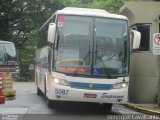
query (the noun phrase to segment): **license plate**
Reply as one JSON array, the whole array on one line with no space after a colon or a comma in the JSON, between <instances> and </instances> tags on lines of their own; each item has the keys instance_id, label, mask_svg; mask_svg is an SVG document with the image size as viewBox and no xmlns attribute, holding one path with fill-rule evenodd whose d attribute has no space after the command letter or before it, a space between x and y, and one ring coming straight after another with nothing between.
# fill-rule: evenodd
<instances>
[{"instance_id":1,"label":"license plate","mask_svg":"<svg viewBox=\"0 0 160 120\"><path fill-rule=\"evenodd\" d=\"M84 96L84 98L97 98L97 94L93 94L85 93Z\"/></svg>"}]
</instances>

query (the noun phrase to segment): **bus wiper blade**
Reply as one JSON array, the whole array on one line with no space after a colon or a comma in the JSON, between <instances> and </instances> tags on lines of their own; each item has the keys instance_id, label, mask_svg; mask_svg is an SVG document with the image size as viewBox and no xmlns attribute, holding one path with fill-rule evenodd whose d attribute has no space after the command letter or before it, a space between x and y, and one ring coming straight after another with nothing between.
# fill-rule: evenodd
<instances>
[{"instance_id":1,"label":"bus wiper blade","mask_svg":"<svg viewBox=\"0 0 160 120\"><path fill-rule=\"evenodd\" d=\"M104 68L108 68L107 67L101 57L98 55L98 57L97 55L98 61L99 59L102 64ZM108 72L107 75L109 78L111 76ZM105 72L104 71L104 73L105 73Z\"/></svg>"},{"instance_id":2,"label":"bus wiper blade","mask_svg":"<svg viewBox=\"0 0 160 120\"><path fill-rule=\"evenodd\" d=\"M102 64L104 68L108 68L107 67L102 59L100 55L96 55L98 54L97 45L96 43L96 48L95 55L97 59L98 57L98 61L99 59ZM108 77L112 76L108 73L108 71L106 77L108 76ZM103 73L105 73L104 70Z\"/></svg>"},{"instance_id":3,"label":"bus wiper blade","mask_svg":"<svg viewBox=\"0 0 160 120\"><path fill-rule=\"evenodd\" d=\"M90 76L90 77L94 75L85 74L81 74L69 73L64 73L65 75L78 76Z\"/></svg>"},{"instance_id":4,"label":"bus wiper blade","mask_svg":"<svg viewBox=\"0 0 160 120\"><path fill-rule=\"evenodd\" d=\"M85 62L86 60L90 55L91 54L90 50L89 50L83 59ZM74 76L75 74L76 76L79 69L78 66L75 71L73 72Z\"/></svg>"}]
</instances>

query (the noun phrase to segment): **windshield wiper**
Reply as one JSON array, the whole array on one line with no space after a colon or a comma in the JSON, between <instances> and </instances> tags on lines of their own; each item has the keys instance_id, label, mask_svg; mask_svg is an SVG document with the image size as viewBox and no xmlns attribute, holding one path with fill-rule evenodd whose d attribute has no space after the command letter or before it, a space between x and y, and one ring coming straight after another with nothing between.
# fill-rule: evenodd
<instances>
[{"instance_id":1,"label":"windshield wiper","mask_svg":"<svg viewBox=\"0 0 160 120\"><path fill-rule=\"evenodd\" d=\"M96 49L95 53L96 59L97 57L99 61L100 59L101 64L102 62L103 68L107 68L107 67L102 59L102 57L96 54L98 53L97 46L97 42L96 44ZM110 77L111 76L107 71L107 73L106 77ZM105 73L105 71L103 70L104 75Z\"/></svg>"},{"instance_id":2,"label":"windshield wiper","mask_svg":"<svg viewBox=\"0 0 160 120\"><path fill-rule=\"evenodd\" d=\"M107 68L107 67L101 57L98 55L97 57L99 61L100 59L101 64L102 62L103 68ZM106 77L110 77L111 76L107 71L107 73ZM102 70L104 74L105 74L105 70Z\"/></svg>"},{"instance_id":3,"label":"windshield wiper","mask_svg":"<svg viewBox=\"0 0 160 120\"><path fill-rule=\"evenodd\" d=\"M86 76L91 77L93 75L87 74L83 74L71 73L64 73L65 75L78 76ZM77 72L78 72L78 71L77 70Z\"/></svg>"},{"instance_id":4,"label":"windshield wiper","mask_svg":"<svg viewBox=\"0 0 160 120\"><path fill-rule=\"evenodd\" d=\"M86 60L90 55L91 53L91 51L89 50L83 59L85 62ZM78 66L75 71L74 70L73 75L77 75L77 73L79 69Z\"/></svg>"}]
</instances>

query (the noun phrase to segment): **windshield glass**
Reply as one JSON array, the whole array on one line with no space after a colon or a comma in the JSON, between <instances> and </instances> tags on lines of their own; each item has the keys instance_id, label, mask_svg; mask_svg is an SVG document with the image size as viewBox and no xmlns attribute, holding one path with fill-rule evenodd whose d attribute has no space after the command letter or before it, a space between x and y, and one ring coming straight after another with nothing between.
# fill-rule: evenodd
<instances>
[{"instance_id":1,"label":"windshield glass","mask_svg":"<svg viewBox=\"0 0 160 120\"><path fill-rule=\"evenodd\" d=\"M16 65L17 63L16 52L14 44L10 43L1 43L0 46L0 65Z\"/></svg>"},{"instance_id":2,"label":"windshield glass","mask_svg":"<svg viewBox=\"0 0 160 120\"><path fill-rule=\"evenodd\" d=\"M93 36L93 22L92 18L88 17L68 16L59 16L58 19L58 23L57 42L57 49L55 52L55 68L57 71L69 73L77 73L90 74L91 66L91 58L90 54L91 50L91 43Z\"/></svg>"},{"instance_id":3,"label":"windshield glass","mask_svg":"<svg viewBox=\"0 0 160 120\"><path fill-rule=\"evenodd\" d=\"M5 49L4 44L0 44L0 65L2 65L6 64L5 59Z\"/></svg>"},{"instance_id":4,"label":"windshield glass","mask_svg":"<svg viewBox=\"0 0 160 120\"><path fill-rule=\"evenodd\" d=\"M103 18L98 18L78 16L69 16L59 15L57 19L57 36L55 45L54 56L54 62L53 66L54 70L59 72L76 74L83 75L105 76L112 75L123 75L128 74L128 50L129 46L128 41L128 34L127 21L123 20L119 20ZM109 56L106 54L110 54Z\"/></svg>"},{"instance_id":5,"label":"windshield glass","mask_svg":"<svg viewBox=\"0 0 160 120\"><path fill-rule=\"evenodd\" d=\"M127 30L128 30L127 26L127 22L123 20L111 19L100 18L96 18L95 21L95 32L94 36L95 50L94 62L93 69L93 74L98 75L116 75L126 75L124 74L128 73L128 58L129 58L127 53L128 49L127 48L128 34Z\"/></svg>"}]
</instances>

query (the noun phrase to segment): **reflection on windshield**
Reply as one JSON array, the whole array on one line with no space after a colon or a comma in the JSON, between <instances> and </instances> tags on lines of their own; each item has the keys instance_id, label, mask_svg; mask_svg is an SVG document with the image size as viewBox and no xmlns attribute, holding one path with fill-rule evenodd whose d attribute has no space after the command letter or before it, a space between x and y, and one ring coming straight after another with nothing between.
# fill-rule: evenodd
<instances>
[{"instance_id":1,"label":"reflection on windshield","mask_svg":"<svg viewBox=\"0 0 160 120\"><path fill-rule=\"evenodd\" d=\"M123 47L127 45L124 41L128 38L127 25L127 21L123 20L110 19L102 18L82 17L78 16L67 16L59 15L58 18L57 25L59 34L58 39L58 43L54 55L55 55L54 62L54 70L65 73L79 74L88 75L105 76L117 75L127 75L128 73L128 47ZM124 63L125 60L125 65Z\"/></svg>"},{"instance_id":2,"label":"reflection on windshield","mask_svg":"<svg viewBox=\"0 0 160 120\"><path fill-rule=\"evenodd\" d=\"M90 42L92 39L92 35L91 37L92 31L92 19L89 17L85 17L65 16L58 16L61 18L58 18L58 29L60 36L59 34L58 49L59 50L55 51L55 69L59 71L64 72L72 73L76 71L82 73L86 74L90 74L90 69L91 63L90 58L90 54L88 54L88 51L90 51Z\"/></svg>"},{"instance_id":3,"label":"reflection on windshield","mask_svg":"<svg viewBox=\"0 0 160 120\"><path fill-rule=\"evenodd\" d=\"M122 64L123 59L127 59L125 61L127 62L128 57L125 55L124 50L124 49L128 49L124 47L124 41L123 37L125 36L126 39L127 31L127 24L125 21L121 20L117 20L100 18L96 18L95 21L95 34L94 38L95 42L95 48L94 65L93 67L96 72L93 71L93 74L98 75L120 75L125 74L128 72L128 68ZM127 66L127 63L126 64Z\"/></svg>"}]
</instances>

